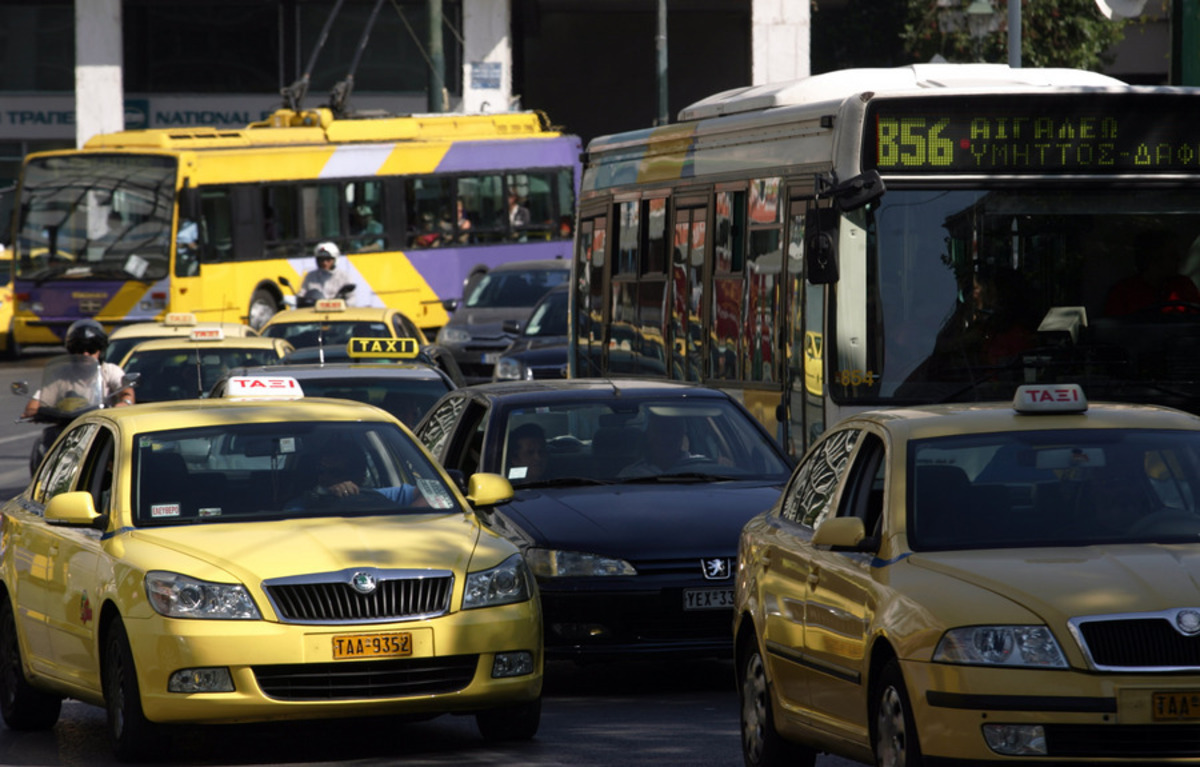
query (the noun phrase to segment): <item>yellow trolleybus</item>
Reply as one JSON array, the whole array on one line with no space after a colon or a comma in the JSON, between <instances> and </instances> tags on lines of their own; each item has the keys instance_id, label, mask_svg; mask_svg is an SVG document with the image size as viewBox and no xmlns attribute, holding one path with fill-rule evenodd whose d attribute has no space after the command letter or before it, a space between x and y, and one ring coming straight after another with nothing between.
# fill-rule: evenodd
<instances>
[{"instance_id":1,"label":"yellow trolleybus","mask_svg":"<svg viewBox=\"0 0 1200 767\"><path fill-rule=\"evenodd\" d=\"M244 321L257 329L283 305L288 292L279 277L296 286L314 264L314 245L332 240L344 255L338 263L355 284L354 305L397 307L423 328L436 329L448 319L442 301L460 297L465 279L512 259L569 257L581 142L549 125L543 114L528 112L482 115L444 114L395 117L339 117L323 108L303 111L282 110L241 130L194 128L127 131L94 137L83 149L31 154L24 163L14 218L14 340L16 344L57 344L69 323L91 316L109 327L160 319L168 312L191 312L200 321Z\"/></svg>"},{"instance_id":2,"label":"yellow trolleybus","mask_svg":"<svg viewBox=\"0 0 1200 767\"><path fill-rule=\"evenodd\" d=\"M682 110L676 124L596 138L585 155L574 269L572 375L641 375L708 382L734 391L795 452L844 413L867 406L1010 398L1018 383L1066 380L1081 383L1093 398L1162 403L1200 412L1200 138L1200 90L1135 87L1092 72L979 65L929 64L890 69L848 70L717 94Z\"/></svg>"}]
</instances>

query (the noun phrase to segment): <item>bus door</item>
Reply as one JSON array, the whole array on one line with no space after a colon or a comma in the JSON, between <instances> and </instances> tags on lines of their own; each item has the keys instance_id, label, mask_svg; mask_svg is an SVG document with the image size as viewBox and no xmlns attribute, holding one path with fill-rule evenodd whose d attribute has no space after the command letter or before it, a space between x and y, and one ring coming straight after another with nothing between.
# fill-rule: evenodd
<instances>
[{"instance_id":1,"label":"bus door","mask_svg":"<svg viewBox=\"0 0 1200 767\"><path fill-rule=\"evenodd\" d=\"M607 206L595 211L581 211L576 243L575 283L573 287L575 303L572 332L575 343L572 377L585 377L603 375L604 349L607 341L605 332L606 320L604 309L607 299L605 270L608 259L606 254L608 225Z\"/></svg>"},{"instance_id":2,"label":"bus door","mask_svg":"<svg viewBox=\"0 0 1200 767\"><path fill-rule=\"evenodd\" d=\"M789 197L783 309L780 313L788 326L781 333L781 341L786 347L787 374L781 415L782 443L791 455L799 456L824 430L825 373L824 358L824 321L825 295L824 286L810 284L806 277L804 262L809 213L817 207L810 188L791 188Z\"/></svg>"}]
</instances>

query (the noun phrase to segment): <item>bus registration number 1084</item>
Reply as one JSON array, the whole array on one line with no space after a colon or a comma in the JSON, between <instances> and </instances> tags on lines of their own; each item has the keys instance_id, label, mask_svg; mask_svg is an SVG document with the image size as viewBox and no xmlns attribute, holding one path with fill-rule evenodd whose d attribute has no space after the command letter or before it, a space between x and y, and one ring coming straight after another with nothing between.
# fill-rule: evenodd
<instances>
[{"instance_id":1,"label":"bus registration number 1084","mask_svg":"<svg viewBox=\"0 0 1200 767\"><path fill-rule=\"evenodd\" d=\"M408 656L412 654L412 636L410 632L391 632L376 634L339 635L332 637L334 660L346 659Z\"/></svg>"}]
</instances>

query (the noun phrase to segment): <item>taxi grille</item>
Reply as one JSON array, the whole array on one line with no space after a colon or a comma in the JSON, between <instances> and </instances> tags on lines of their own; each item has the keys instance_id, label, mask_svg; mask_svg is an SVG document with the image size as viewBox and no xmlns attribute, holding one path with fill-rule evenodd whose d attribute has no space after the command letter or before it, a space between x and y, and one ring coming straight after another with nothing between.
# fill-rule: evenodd
<instances>
[{"instance_id":1,"label":"taxi grille","mask_svg":"<svg viewBox=\"0 0 1200 767\"><path fill-rule=\"evenodd\" d=\"M263 693L275 699L295 700L377 699L451 693L464 689L473 679L478 663L478 655L461 655L438 658L405 659L256 666L252 670Z\"/></svg>"},{"instance_id":2,"label":"taxi grille","mask_svg":"<svg viewBox=\"0 0 1200 767\"><path fill-rule=\"evenodd\" d=\"M1148 617L1106 620L1090 620L1079 625L1079 630L1089 653L1097 667L1111 669L1200 669L1200 635L1187 636L1179 633L1166 618Z\"/></svg>"},{"instance_id":3,"label":"taxi grille","mask_svg":"<svg viewBox=\"0 0 1200 767\"><path fill-rule=\"evenodd\" d=\"M394 578L380 577L374 590L364 595L352 587L349 576L335 574L323 581L307 579L302 582L277 581L265 584L265 589L282 621L294 623L332 623L382 622L435 617L448 612L453 588L453 576L448 574L431 577L426 575Z\"/></svg>"}]
</instances>

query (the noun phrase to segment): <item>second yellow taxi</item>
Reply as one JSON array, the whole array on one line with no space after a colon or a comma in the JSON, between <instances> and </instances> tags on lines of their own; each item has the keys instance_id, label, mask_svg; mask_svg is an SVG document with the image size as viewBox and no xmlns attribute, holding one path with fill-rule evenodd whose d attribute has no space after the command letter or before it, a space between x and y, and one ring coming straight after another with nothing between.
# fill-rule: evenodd
<instances>
[{"instance_id":1,"label":"second yellow taxi","mask_svg":"<svg viewBox=\"0 0 1200 767\"><path fill-rule=\"evenodd\" d=\"M887 767L929 764L1198 764L1200 736L1200 417L1161 407L1091 403L1074 383L1021 386L1012 402L904 408L858 414L829 429L802 459L775 508L749 521L741 536L735 603L735 642L746 765L811 765L821 751Z\"/></svg>"},{"instance_id":2,"label":"second yellow taxi","mask_svg":"<svg viewBox=\"0 0 1200 767\"><path fill-rule=\"evenodd\" d=\"M471 713L488 739L530 739L539 726L543 663L541 614L535 584L515 546L481 525L473 506L500 503L513 495L507 479L480 473L469 478L466 498L395 418L369 405L330 399L292 400L295 381L260 379L238 399L195 400L91 411L73 422L52 449L26 491L0 508L0 713L10 730L41 730L55 725L65 697L105 707L113 750L120 760L158 755L169 725L400 714Z\"/></svg>"}]
</instances>

